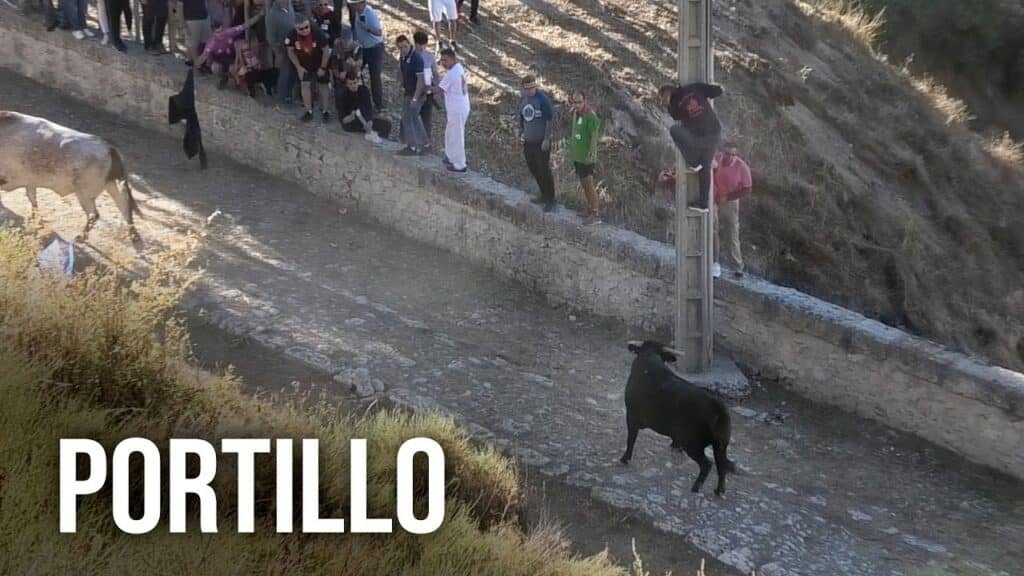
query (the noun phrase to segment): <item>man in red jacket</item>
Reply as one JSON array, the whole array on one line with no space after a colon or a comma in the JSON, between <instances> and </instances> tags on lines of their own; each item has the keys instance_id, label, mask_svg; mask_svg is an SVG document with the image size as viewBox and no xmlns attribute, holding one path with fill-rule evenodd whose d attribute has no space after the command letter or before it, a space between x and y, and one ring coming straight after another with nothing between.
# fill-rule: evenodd
<instances>
[{"instance_id":1,"label":"man in red jacket","mask_svg":"<svg viewBox=\"0 0 1024 576\"><path fill-rule=\"evenodd\" d=\"M746 162L738 154L734 143L726 143L715 157L714 180L715 210L714 251L715 261L713 265L713 277L720 277L721 269L718 263L719 249L719 230L721 226L727 238L729 256L737 277L743 277L744 270L739 233L739 199L749 194L752 190L752 180L750 170Z\"/></svg>"}]
</instances>

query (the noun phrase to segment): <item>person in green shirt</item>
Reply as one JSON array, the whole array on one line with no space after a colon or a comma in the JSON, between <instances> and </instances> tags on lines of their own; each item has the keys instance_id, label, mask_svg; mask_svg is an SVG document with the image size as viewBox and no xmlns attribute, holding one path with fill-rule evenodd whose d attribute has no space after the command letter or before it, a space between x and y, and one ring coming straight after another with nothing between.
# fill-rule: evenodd
<instances>
[{"instance_id":1,"label":"person in green shirt","mask_svg":"<svg viewBox=\"0 0 1024 576\"><path fill-rule=\"evenodd\" d=\"M599 204L594 175L601 120L590 106L584 91L576 89L573 93L571 99L572 114L570 140L568 146L570 159L573 163L584 193L587 205L582 215L584 226L601 223Z\"/></svg>"}]
</instances>

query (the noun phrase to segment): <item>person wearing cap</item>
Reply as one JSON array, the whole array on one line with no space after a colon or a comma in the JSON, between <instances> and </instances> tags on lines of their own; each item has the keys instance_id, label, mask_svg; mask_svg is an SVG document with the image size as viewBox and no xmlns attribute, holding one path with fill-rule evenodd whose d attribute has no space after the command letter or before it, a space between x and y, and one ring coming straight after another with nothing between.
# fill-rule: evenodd
<instances>
[{"instance_id":1,"label":"person wearing cap","mask_svg":"<svg viewBox=\"0 0 1024 576\"><path fill-rule=\"evenodd\" d=\"M521 98L517 109L519 136L523 146L525 160L540 189L540 196L531 200L537 204L542 204L545 212L551 212L555 206L555 198L554 179L551 168L551 135L554 117L554 109L550 99L538 86L534 75L527 75L521 81Z\"/></svg>"},{"instance_id":2,"label":"person wearing cap","mask_svg":"<svg viewBox=\"0 0 1024 576\"><path fill-rule=\"evenodd\" d=\"M382 112L385 106L382 79L382 72L385 50L382 26L377 12L372 8L368 6L365 0L346 0L350 13L350 24L356 41L362 46L363 56L363 66L369 70L370 80L370 87L375 109Z\"/></svg>"}]
</instances>

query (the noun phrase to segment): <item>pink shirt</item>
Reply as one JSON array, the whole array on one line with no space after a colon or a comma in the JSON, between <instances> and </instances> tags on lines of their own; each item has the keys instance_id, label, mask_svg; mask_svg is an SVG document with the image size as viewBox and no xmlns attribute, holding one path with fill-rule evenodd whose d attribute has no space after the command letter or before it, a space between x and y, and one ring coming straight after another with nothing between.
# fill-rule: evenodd
<instances>
[{"instance_id":1,"label":"pink shirt","mask_svg":"<svg viewBox=\"0 0 1024 576\"><path fill-rule=\"evenodd\" d=\"M738 156L733 157L731 162L727 166L720 152L716 157L718 165L714 172L714 193L716 203L737 199L741 191L752 187L752 180L750 170L745 161Z\"/></svg>"},{"instance_id":2,"label":"pink shirt","mask_svg":"<svg viewBox=\"0 0 1024 576\"><path fill-rule=\"evenodd\" d=\"M244 26L240 25L228 28L223 28L214 33L205 46L204 52L213 56L222 56L230 54L234 54L234 42L237 37L244 33Z\"/></svg>"}]
</instances>

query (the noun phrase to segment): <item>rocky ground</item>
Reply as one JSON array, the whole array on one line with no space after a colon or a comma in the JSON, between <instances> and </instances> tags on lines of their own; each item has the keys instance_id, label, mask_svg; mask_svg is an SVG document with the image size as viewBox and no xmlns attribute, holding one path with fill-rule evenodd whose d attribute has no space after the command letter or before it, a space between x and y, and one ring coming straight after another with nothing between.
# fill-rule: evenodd
<instances>
[{"instance_id":1,"label":"rocky ground","mask_svg":"<svg viewBox=\"0 0 1024 576\"><path fill-rule=\"evenodd\" d=\"M188 233L206 233L200 263L208 272L189 304L190 315L334 376L330 387L451 413L482 440L492 442L547 478L589 493L592 498L639 518L733 567L766 575L1019 574L1024 562L1024 486L921 441L868 421L807 403L766 383L758 383L753 397L734 407L734 436L730 454L747 473L731 479L725 500L687 492L697 468L651 432L642 432L630 467L617 463L625 440L622 391L630 360L624 341L643 334L547 304L542 298L448 254L406 240L300 188L214 155L206 174L183 162L179 140L139 128L0 70L0 101L4 107L38 115L121 142L146 219L138 226L146 242L137 256L143 263L161 247ZM87 248L100 258L132 256L111 201L100 203L102 218ZM43 192L43 218L65 237L73 237L85 220L78 206ZM23 194L4 194L9 219L17 222L29 212Z\"/></svg>"}]
</instances>

